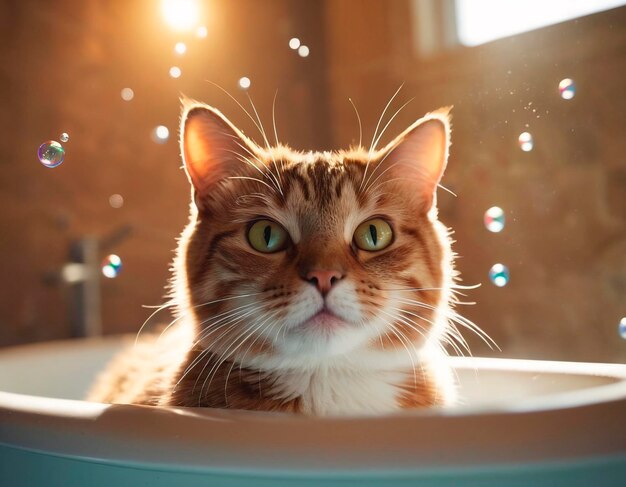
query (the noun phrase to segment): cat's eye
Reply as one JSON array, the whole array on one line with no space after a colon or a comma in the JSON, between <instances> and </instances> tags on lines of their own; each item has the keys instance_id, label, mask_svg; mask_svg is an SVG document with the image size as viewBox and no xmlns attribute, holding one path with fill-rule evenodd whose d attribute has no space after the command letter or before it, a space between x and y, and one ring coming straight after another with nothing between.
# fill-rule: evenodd
<instances>
[{"instance_id":1,"label":"cat's eye","mask_svg":"<svg viewBox=\"0 0 626 487\"><path fill-rule=\"evenodd\" d=\"M378 251L384 249L391 243L393 236L393 232L390 225L384 220L380 218L375 218L361 223L357 228L354 234L354 242L358 248L368 251Z\"/></svg>"},{"instance_id":2,"label":"cat's eye","mask_svg":"<svg viewBox=\"0 0 626 487\"><path fill-rule=\"evenodd\" d=\"M288 240L288 236L286 231L283 227L272 221L268 220L258 220L249 228L247 237L250 244L255 250L264 253L273 253L282 250L286 247Z\"/></svg>"}]
</instances>

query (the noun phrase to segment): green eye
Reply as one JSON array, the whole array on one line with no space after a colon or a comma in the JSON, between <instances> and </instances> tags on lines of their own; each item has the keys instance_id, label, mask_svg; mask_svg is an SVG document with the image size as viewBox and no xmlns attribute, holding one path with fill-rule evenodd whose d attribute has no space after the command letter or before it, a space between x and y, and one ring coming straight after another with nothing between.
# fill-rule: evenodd
<instances>
[{"instance_id":1,"label":"green eye","mask_svg":"<svg viewBox=\"0 0 626 487\"><path fill-rule=\"evenodd\" d=\"M358 248L368 251L378 251L384 249L391 243L393 235L392 229L388 223L382 219L378 218L374 218L360 224L357 228L354 234L354 241Z\"/></svg>"},{"instance_id":2,"label":"green eye","mask_svg":"<svg viewBox=\"0 0 626 487\"><path fill-rule=\"evenodd\" d=\"M273 253L285 249L287 242L287 234L286 230L276 223L269 220L259 220L252 225L248 232L248 240L251 246L257 251L265 253Z\"/></svg>"}]
</instances>

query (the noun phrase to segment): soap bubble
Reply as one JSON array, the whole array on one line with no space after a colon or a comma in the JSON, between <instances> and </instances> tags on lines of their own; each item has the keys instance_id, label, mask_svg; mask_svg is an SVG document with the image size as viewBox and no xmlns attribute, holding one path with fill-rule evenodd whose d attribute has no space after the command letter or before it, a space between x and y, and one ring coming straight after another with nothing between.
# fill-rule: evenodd
<instances>
[{"instance_id":1,"label":"soap bubble","mask_svg":"<svg viewBox=\"0 0 626 487\"><path fill-rule=\"evenodd\" d=\"M121 91L121 98L125 101L131 101L134 97L134 91L130 88L123 88Z\"/></svg>"},{"instance_id":2,"label":"soap bubble","mask_svg":"<svg viewBox=\"0 0 626 487\"><path fill-rule=\"evenodd\" d=\"M306 57L308 56L310 52L309 48L305 45L301 45L298 49L298 54L302 57Z\"/></svg>"},{"instance_id":3,"label":"soap bubble","mask_svg":"<svg viewBox=\"0 0 626 487\"><path fill-rule=\"evenodd\" d=\"M240 78L238 83L240 88L244 90L247 90L251 85L251 80L247 77L243 77L241 78Z\"/></svg>"},{"instance_id":4,"label":"soap bubble","mask_svg":"<svg viewBox=\"0 0 626 487\"><path fill-rule=\"evenodd\" d=\"M187 48L186 44L182 42L177 42L174 48L175 52L179 55L183 55L187 50Z\"/></svg>"},{"instance_id":5,"label":"soap bubble","mask_svg":"<svg viewBox=\"0 0 626 487\"><path fill-rule=\"evenodd\" d=\"M124 203L124 201L123 197L119 194L114 194L109 197L109 203L112 208L116 208L117 209L122 207Z\"/></svg>"},{"instance_id":6,"label":"soap bubble","mask_svg":"<svg viewBox=\"0 0 626 487\"><path fill-rule=\"evenodd\" d=\"M568 100L572 99L575 95L576 88L573 80L569 78L564 78L566 79L561 80L559 84L559 90L560 94L563 99Z\"/></svg>"},{"instance_id":7,"label":"soap bubble","mask_svg":"<svg viewBox=\"0 0 626 487\"><path fill-rule=\"evenodd\" d=\"M160 125L153 129L151 136L152 140L160 144L164 143L168 140L169 136L169 130L166 126Z\"/></svg>"},{"instance_id":8,"label":"soap bubble","mask_svg":"<svg viewBox=\"0 0 626 487\"><path fill-rule=\"evenodd\" d=\"M531 151L533 148L534 142L533 144L533 139L532 135L528 132L524 132L520 134L518 139L519 145L522 151L527 152Z\"/></svg>"},{"instance_id":9,"label":"soap bubble","mask_svg":"<svg viewBox=\"0 0 626 487\"><path fill-rule=\"evenodd\" d=\"M626 317L623 317L620 321L619 325L618 326L618 330L621 337L621 338L626 339Z\"/></svg>"},{"instance_id":10,"label":"soap bubble","mask_svg":"<svg viewBox=\"0 0 626 487\"><path fill-rule=\"evenodd\" d=\"M294 37L289 40L289 47L294 50L298 49L300 47L301 43L299 39Z\"/></svg>"},{"instance_id":11,"label":"soap bubble","mask_svg":"<svg viewBox=\"0 0 626 487\"><path fill-rule=\"evenodd\" d=\"M509 271L507 267L503 264L497 263L491 267L489 273L489 277L491 281L494 285L498 287L502 287L508 284L509 280Z\"/></svg>"},{"instance_id":12,"label":"soap bubble","mask_svg":"<svg viewBox=\"0 0 626 487\"><path fill-rule=\"evenodd\" d=\"M206 38L208 34L208 30L206 26L198 26L196 30L196 36L199 38Z\"/></svg>"},{"instance_id":13,"label":"soap bubble","mask_svg":"<svg viewBox=\"0 0 626 487\"><path fill-rule=\"evenodd\" d=\"M60 143L52 140L50 140L40 145L38 152L38 157L40 162L46 167L50 168L54 168L60 165L64 160L64 149Z\"/></svg>"},{"instance_id":14,"label":"soap bubble","mask_svg":"<svg viewBox=\"0 0 626 487\"><path fill-rule=\"evenodd\" d=\"M499 207L495 206L490 208L485 212L484 217L484 224L487 230L492 231L490 232L498 233L502 231L505 225L505 218L504 211Z\"/></svg>"},{"instance_id":15,"label":"soap bubble","mask_svg":"<svg viewBox=\"0 0 626 487\"><path fill-rule=\"evenodd\" d=\"M61 142L65 143L69 141L69 134L68 134L64 132L64 133L61 134L59 138Z\"/></svg>"},{"instance_id":16,"label":"soap bubble","mask_svg":"<svg viewBox=\"0 0 626 487\"><path fill-rule=\"evenodd\" d=\"M182 73L181 69L179 67L175 66L174 66L170 68L169 73L170 77L176 79L180 77Z\"/></svg>"},{"instance_id":17,"label":"soap bubble","mask_svg":"<svg viewBox=\"0 0 626 487\"><path fill-rule=\"evenodd\" d=\"M102 267L102 273L105 277L110 278L114 278L118 276L121 271L122 267L122 262L119 256L114 254L110 254L103 260Z\"/></svg>"}]
</instances>

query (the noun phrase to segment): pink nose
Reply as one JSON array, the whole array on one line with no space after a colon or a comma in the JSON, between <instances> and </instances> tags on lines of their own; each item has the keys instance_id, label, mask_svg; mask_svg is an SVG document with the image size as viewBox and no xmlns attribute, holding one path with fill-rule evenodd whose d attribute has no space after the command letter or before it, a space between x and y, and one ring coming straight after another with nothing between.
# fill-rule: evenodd
<instances>
[{"instance_id":1,"label":"pink nose","mask_svg":"<svg viewBox=\"0 0 626 487\"><path fill-rule=\"evenodd\" d=\"M326 295L330 290L333 285L338 281L344 277L339 271L329 270L318 270L307 273L306 278L308 281L315 285L322 295Z\"/></svg>"}]
</instances>

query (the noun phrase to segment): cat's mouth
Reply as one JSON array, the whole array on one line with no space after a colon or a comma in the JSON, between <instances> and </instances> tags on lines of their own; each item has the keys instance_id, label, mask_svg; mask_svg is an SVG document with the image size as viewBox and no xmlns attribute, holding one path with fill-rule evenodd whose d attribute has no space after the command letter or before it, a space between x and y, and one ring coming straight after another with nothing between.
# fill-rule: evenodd
<instances>
[{"instance_id":1,"label":"cat's mouth","mask_svg":"<svg viewBox=\"0 0 626 487\"><path fill-rule=\"evenodd\" d=\"M302 328L309 329L315 329L330 332L342 327L346 326L347 323L330 311L327 307L324 307L300 325Z\"/></svg>"}]
</instances>

